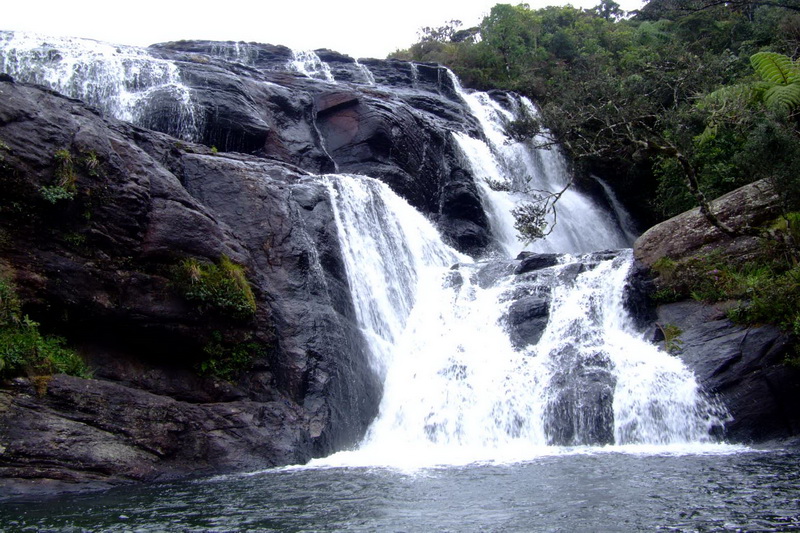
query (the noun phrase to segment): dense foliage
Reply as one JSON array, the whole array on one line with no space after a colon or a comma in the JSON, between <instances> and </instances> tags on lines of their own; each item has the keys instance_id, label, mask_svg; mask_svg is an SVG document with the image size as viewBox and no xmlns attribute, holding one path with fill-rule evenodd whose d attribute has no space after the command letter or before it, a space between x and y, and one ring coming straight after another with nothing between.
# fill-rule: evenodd
<instances>
[{"instance_id":1,"label":"dense foliage","mask_svg":"<svg viewBox=\"0 0 800 533\"><path fill-rule=\"evenodd\" d=\"M716 2L709 0L652 0L638 12L625 15L612 0L603 0L595 9L581 10L569 6L532 9L525 5L496 4L477 28L459 29L460 23L454 20L440 28L424 28L419 42L394 56L412 60L440 62L453 68L467 86L480 89L503 88L517 91L537 100L554 142L560 145L576 160L579 174L594 172L626 191L631 207L643 206L636 214L646 223L652 223L697 205L699 193L711 198L762 177L774 179L784 193L788 211L800 208L800 147L796 106L800 103L800 72L794 59L800 49L800 3L796 0L769 2ZM518 134L531 134L539 128L539 120L513 125Z\"/></svg>"}]
</instances>

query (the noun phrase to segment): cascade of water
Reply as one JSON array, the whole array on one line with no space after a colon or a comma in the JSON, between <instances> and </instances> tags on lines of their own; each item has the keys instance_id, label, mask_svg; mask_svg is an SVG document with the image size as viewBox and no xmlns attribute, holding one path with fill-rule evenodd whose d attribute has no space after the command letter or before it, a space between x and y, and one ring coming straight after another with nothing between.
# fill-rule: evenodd
<instances>
[{"instance_id":1,"label":"cascade of water","mask_svg":"<svg viewBox=\"0 0 800 533\"><path fill-rule=\"evenodd\" d=\"M347 270L349 283L360 326L373 344L378 369L385 368L392 356L385 348L396 344L405 330L406 322L417 301L420 281L437 277L430 272L438 272L457 262L471 260L444 244L432 224L381 182L364 176L328 175L323 178L330 192L343 255Z\"/></svg>"},{"instance_id":2,"label":"cascade of water","mask_svg":"<svg viewBox=\"0 0 800 533\"><path fill-rule=\"evenodd\" d=\"M374 76L367 66L360 63L357 59L355 62L356 67L359 69L363 76L365 81L368 85L376 85L376 81Z\"/></svg>"},{"instance_id":3,"label":"cascade of water","mask_svg":"<svg viewBox=\"0 0 800 533\"><path fill-rule=\"evenodd\" d=\"M418 67L415 63L411 62L409 64L411 71L412 85L415 89L418 85L419 81L419 69Z\"/></svg>"},{"instance_id":4,"label":"cascade of water","mask_svg":"<svg viewBox=\"0 0 800 533\"><path fill-rule=\"evenodd\" d=\"M298 51L293 50L293 58L287 65L288 69L299 73L307 77L330 82L336 82L329 66L313 51L308 50Z\"/></svg>"},{"instance_id":5,"label":"cascade of water","mask_svg":"<svg viewBox=\"0 0 800 533\"><path fill-rule=\"evenodd\" d=\"M565 158L554 148L536 148L547 144L546 134L541 134L531 141L518 141L507 135L506 126L512 121L537 116L538 112L527 98L521 97L515 103L517 109L507 110L485 93L464 91L454 77L453 85L482 125L485 139L476 139L462 133L453 133L468 164L472 170L482 194L493 231L508 254L513 256L523 248L515 228L511 210L515 206L532 200L535 193L559 193L569 182L569 171ZM550 235L526 247L530 250L539 252L580 253L596 250L627 247L632 244L630 236L622 231L613 214L597 206L589 197L569 187L557 202L557 220ZM554 221L552 216L548 219L552 225Z\"/></svg>"},{"instance_id":6,"label":"cascade of water","mask_svg":"<svg viewBox=\"0 0 800 533\"><path fill-rule=\"evenodd\" d=\"M702 394L693 376L679 360L642 339L636 330L623 304L624 287L632 260L632 251L627 249L614 259L600 262L595 268L579 275L572 284L554 286L548 325L540 341L532 350L536 357L543 357L549 362L545 380L557 385L548 387L546 418L550 439L563 444L577 444L600 440L620 444L660 444L708 442L711 429L722 426L726 416L725 411Z\"/></svg>"},{"instance_id":7,"label":"cascade of water","mask_svg":"<svg viewBox=\"0 0 800 533\"><path fill-rule=\"evenodd\" d=\"M539 343L520 349L513 347L506 329L509 309L520 290L531 291L517 275L484 275L485 264L475 264L444 245L430 223L381 183L361 176L326 176L359 323L371 345L385 387L379 413L360 449L326 458L326 464L448 464L487 460L513 460L534 456L550 445L625 444L669 444L708 441L710 428L720 424L725 413L703 397L692 376L679 361L638 338L622 305L625 278L632 261L631 251L623 251L614 259L563 256L563 263L537 273L545 293L553 293L549 320Z\"/></svg>"},{"instance_id":8,"label":"cascade of water","mask_svg":"<svg viewBox=\"0 0 800 533\"><path fill-rule=\"evenodd\" d=\"M628 240L633 243L638 236L636 225L630 215L624 207L611 187L604 181L596 176L591 176L593 180L599 184L603 190L605 196L614 212L622 230Z\"/></svg>"},{"instance_id":9,"label":"cascade of water","mask_svg":"<svg viewBox=\"0 0 800 533\"><path fill-rule=\"evenodd\" d=\"M23 32L1 32L0 37L0 70L21 81L40 84L74 98L80 99L116 118L146 127L151 125L144 123L146 108L156 94L170 103L170 133L185 140L197 140L200 120L192 103L191 90L181 82L179 70L173 62L152 57L146 50L129 46L121 46L85 39L44 37Z\"/></svg>"},{"instance_id":10,"label":"cascade of water","mask_svg":"<svg viewBox=\"0 0 800 533\"><path fill-rule=\"evenodd\" d=\"M242 42L236 42L232 43L216 43L211 45L210 54L221 57L227 60L234 61L246 65L251 65L255 64L258 54L258 49L250 44Z\"/></svg>"}]
</instances>

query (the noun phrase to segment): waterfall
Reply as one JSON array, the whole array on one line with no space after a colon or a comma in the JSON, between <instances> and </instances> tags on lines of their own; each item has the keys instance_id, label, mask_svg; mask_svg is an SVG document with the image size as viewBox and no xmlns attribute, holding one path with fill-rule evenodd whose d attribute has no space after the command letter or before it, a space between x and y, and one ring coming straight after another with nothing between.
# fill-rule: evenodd
<instances>
[{"instance_id":1,"label":"waterfall","mask_svg":"<svg viewBox=\"0 0 800 533\"><path fill-rule=\"evenodd\" d=\"M624 207L611 187L603 180L596 176L590 176L594 181L600 185L619 223L620 228L628 240L632 243L638 236L636 225L630 215Z\"/></svg>"},{"instance_id":2,"label":"waterfall","mask_svg":"<svg viewBox=\"0 0 800 533\"><path fill-rule=\"evenodd\" d=\"M515 140L506 133L506 126L513 121L538 116L538 111L529 99L522 97L512 97L515 109L505 109L487 93L464 91L457 79L453 78L453 86L483 127L484 139L474 138L458 131L453 134L464 155L467 167L471 169L482 194L493 232L509 256L515 256L523 247L515 228L511 209L520 203L530 201L532 192L557 193L569 184L569 172L566 160L555 147L541 148L549 142L545 131L530 141ZM538 252L575 253L632 246L631 235L622 231L614 214L598 206L586 195L570 186L557 202L557 219L552 232L547 238L529 245L525 249ZM548 220L553 223L552 215Z\"/></svg>"},{"instance_id":3,"label":"waterfall","mask_svg":"<svg viewBox=\"0 0 800 533\"><path fill-rule=\"evenodd\" d=\"M299 73L309 78L325 81L333 83L335 80L330 68L314 51L307 50L299 51L292 50L293 57L287 65L288 69Z\"/></svg>"},{"instance_id":4,"label":"waterfall","mask_svg":"<svg viewBox=\"0 0 800 533\"><path fill-rule=\"evenodd\" d=\"M331 196L341 247L357 317L362 330L372 343L376 369L383 374L393 355L388 349L398 343L405 330L407 320L418 300L422 282L429 282L456 262L472 260L444 244L432 224L381 182L364 176L328 175L323 178Z\"/></svg>"},{"instance_id":5,"label":"waterfall","mask_svg":"<svg viewBox=\"0 0 800 533\"><path fill-rule=\"evenodd\" d=\"M213 43L210 49L210 54L216 56L223 58L229 61L240 63L244 65L254 65L258 58L258 49L250 44L242 42L226 42L222 43Z\"/></svg>"},{"instance_id":6,"label":"waterfall","mask_svg":"<svg viewBox=\"0 0 800 533\"><path fill-rule=\"evenodd\" d=\"M188 141L197 140L201 120L192 103L191 90L182 83L177 66L171 61L151 57L146 50L137 47L114 45L86 39L45 37L23 32L0 32L0 70L21 81L40 84L96 107L107 115L145 127L151 127L154 119L148 115L148 107L157 103L160 107L157 120L170 122L161 130Z\"/></svg>"},{"instance_id":7,"label":"waterfall","mask_svg":"<svg viewBox=\"0 0 800 533\"><path fill-rule=\"evenodd\" d=\"M362 75L366 84L371 85L376 85L376 81L374 76L367 66L361 63L357 60L355 60L355 66L358 68Z\"/></svg>"},{"instance_id":8,"label":"waterfall","mask_svg":"<svg viewBox=\"0 0 800 533\"><path fill-rule=\"evenodd\" d=\"M414 465L459 464L483 460L512 461L552 452L554 446L618 445L671 445L711 442L710 432L724 422L725 411L703 395L683 363L640 338L623 306L624 283L633 259L630 249L606 254L563 255L557 265L518 276L502 262L474 262L444 245L428 221L380 182L361 176L326 176L359 323L372 347L376 367L385 383L379 414L358 450L336 454L314 464ZM509 310L522 294L550 294L549 319L539 342L515 348L508 334Z\"/></svg>"},{"instance_id":9,"label":"waterfall","mask_svg":"<svg viewBox=\"0 0 800 533\"><path fill-rule=\"evenodd\" d=\"M623 305L625 284L632 261L630 246L633 235L619 202L602 182L611 209L605 209L581 192L569 187L558 200L558 221L549 237L528 246L529 251L561 254L547 266L526 273L514 273L519 263L505 258L477 261L445 245L433 224L380 181L361 175L331 174L317 177L327 187L357 322L370 348L374 371L383 380L384 392L377 416L359 449L323 460L330 464L449 464L488 460L519 460L566 447L703 444L725 420L725 411L700 391L695 379L678 360L642 339ZM46 39L26 34L0 33L0 69L22 80L43 84L99 107L109 114L147 127L155 115L150 107L172 102L176 134L189 140L199 132L191 101L191 91L182 84L175 63L151 57L145 50L76 39ZM455 90L482 127L479 135L452 132L464 162L476 179L495 239L509 258L523 248L513 227L512 209L538 191L560 192L571 182L568 161L555 149L544 149L546 132L529 142L516 141L508 133L509 123L539 114L532 102L510 94L503 105L486 93L464 91L453 77ZM330 69L315 52L296 52L287 67L313 80L336 84ZM253 49L237 44L212 49L214 53L248 63L255 57ZM410 63L413 84L420 90L420 66ZM520 320L536 330L536 335L519 335ZM375 84L369 70L356 63L370 84ZM312 82L298 77L302 87Z\"/></svg>"}]
</instances>

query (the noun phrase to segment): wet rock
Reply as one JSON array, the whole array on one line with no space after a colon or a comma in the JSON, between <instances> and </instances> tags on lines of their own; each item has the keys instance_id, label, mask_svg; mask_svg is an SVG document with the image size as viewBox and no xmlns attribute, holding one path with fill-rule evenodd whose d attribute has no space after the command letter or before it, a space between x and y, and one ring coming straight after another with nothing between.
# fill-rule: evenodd
<instances>
[{"instance_id":1,"label":"wet rock","mask_svg":"<svg viewBox=\"0 0 800 533\"><path fill-rule=\"evenodd\" d=\"M256 402L245 400L207 404L193 404L110 382L57 375L40 383L17 379L14 391L0 390L0 486L5 497L19 490L24 480L47 479L75 484L101 480L113 483L181 477L188 472L197 474L259 468L274 465L306 462L312 454L302 409L288 401Z\"/></svg>"},{"instance_id":2,"label":"wet rock","mask_svg":"<svg viewBox=\"0 0 800 533\"><path fill-rule=\"evenodd\" d=\"M616 380L610 371L610 363L604 354L596 353L585 353L575 346L567 345L559 349L559 353L555 358L558 368L551 380L552 395L547 405L545 415L545 428L548 444L565 446L576 445L602 445L614 443L614 422L613 399Z\"/></svg>"},{"instance_id":3,"label":"wet rock","mask_svg":"<svg viewBox=\"0 0 800 533\"><path fill-rule=\"evenodd\" d=\"M516 259L521 260L514 273L517 275L532 271L550 267L558 264L560 255L556 254L542 254L530 252L522 252Z\"/></svg>"},{"instance_id":4,"label":"wet rock","mask_svg":"<svg viewBox=\"0 0 800 533\"><path fill-rule=\"evenodd\" d=\"M521 349L528 345L532 345L538 343L547 325L549 317L549 300L548 296L531 295L519 298L512 303L509 309L507 317L507 328L511 342L515 348Z\"/></svg>"},{"instance_id":5,"label":"wet rock","mask_svg":"<svg viewBox=\"0 0 800 533\"><path fill-rule=\"evenodd\" d=\"M800 395L800 369L786 362L790 352L789 338L773 326L749 327L734 325L725 317L725 305L708 306L697 302L680 302L658 307L658 320L661 325L672 325L682 332L673 343L679 356L696 375L701 386L725 405L732 418L725 426L725 439L736 442L762 442L766 440L787 438L800 433L800 414L796 408Z\"/></svg>"}]
</instances>

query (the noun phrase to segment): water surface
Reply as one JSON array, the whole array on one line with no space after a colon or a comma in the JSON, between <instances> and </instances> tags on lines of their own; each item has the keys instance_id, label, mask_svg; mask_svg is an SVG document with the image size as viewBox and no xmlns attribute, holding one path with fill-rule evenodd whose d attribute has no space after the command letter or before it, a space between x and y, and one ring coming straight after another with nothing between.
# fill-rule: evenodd
<instances>
[{"instance_id":1,"label":"water surface","mask_svg":"<svg viewBox=\"0 0 800 533\"><path fill-rule=\"evenodd\" d=\"M7 531L492 531L781 531L800 530L800 449L759 451L725 446L709 446L699 453L639 453L593 450L564 451L518 464L482 464L406 471L373 467L288 468L176 483L120 488L97 494L61 497L40 502L6 503L0 509L0 525Z\"/></svg>"}]
</instances>

